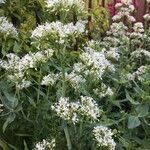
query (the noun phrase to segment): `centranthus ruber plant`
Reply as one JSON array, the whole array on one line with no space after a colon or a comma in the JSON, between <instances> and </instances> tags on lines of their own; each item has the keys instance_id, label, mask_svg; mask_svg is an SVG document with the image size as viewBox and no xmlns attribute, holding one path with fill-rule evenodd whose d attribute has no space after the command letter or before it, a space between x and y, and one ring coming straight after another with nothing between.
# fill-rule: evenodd
<instances>
[{"instance_id":1,"label":"centranthus ruber plant","mask_svg":"<svg viewBox=\"0 0 150 150\"><path fill-rule=\"evenodd\" d=\"M37 22L31 28L22 28L26 27L17 14L15 19L7 14L7 6L14 6L17 0L12 2L5 0L0 3L0 6L5 13L0 17L0 34L2 37L0 46L2 50L0 56L0 128L0 148L6 149L23 150L108 150L150 149L149 141L150 135L149 136L150 121L149 117L150 97L150 60L150 29L145 27L141 22L137 22L133 15L134 6L131 0L122 0L117 3L115 7L117 11L113 18L113 22L108 30L102 38L99 30L99 17L96 21L97 11L92 14L92 11L87 10L87 2L80 0L44 0L46 1L28 0L30 7L26 2L22 1L15 7L23 6L23 12L34 8L35 12L32 14ZM93 30L88 27L91 22ZM89 41L89 34L91 31L91 36ZM91 21L89 24L89 17L91 17ZM41 12L39 16L38 11ZM96 25L92 24L96 22ZM25 35L25 29L27 30Z\"/></svg>"}]
</instances>

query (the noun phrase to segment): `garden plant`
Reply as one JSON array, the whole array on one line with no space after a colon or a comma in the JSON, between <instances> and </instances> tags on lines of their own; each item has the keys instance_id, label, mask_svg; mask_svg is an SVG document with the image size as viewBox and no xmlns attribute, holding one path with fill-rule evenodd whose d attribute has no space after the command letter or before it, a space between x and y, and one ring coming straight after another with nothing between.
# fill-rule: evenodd
<instances>
[{"instance_id":1,"label":"garden plant","mask_svg":"<svg viewBox=\"0 0 150 150\"><path fill-rule=\"evenodd\" d=\"M107 9L99 6L99 1L95 0L10 0L0 0L0 103L0 149L5 150L150 150L150 30L149 26L150 22L150 0L146 0L146 8L144 16L144 23L137 22L133 14L135 8L132 0L122 0L115 4L116 13L110 17Z\"/></svg>"}]
</instances>

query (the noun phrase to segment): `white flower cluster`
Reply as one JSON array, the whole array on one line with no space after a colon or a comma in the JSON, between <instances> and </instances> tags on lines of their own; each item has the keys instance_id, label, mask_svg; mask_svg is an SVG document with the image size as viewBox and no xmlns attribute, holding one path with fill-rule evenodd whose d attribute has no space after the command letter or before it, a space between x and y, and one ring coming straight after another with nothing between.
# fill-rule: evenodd
<instances>
[{"instance_id":1,"label":"white flower cluster","mask_svg":"<svg viewBox=\"0 0 150 150\"><path fill-rule=\"evenodd\" d=\"M65 120L72 121L70 122L77 123L79 121L80 117L85 117L90 120L95 121L100 117L100 111L98 106L95 100L93 100L93 98L85 96L81 96L81 102L69 102L69 98L65 98L61 97L57 103L56 103L52 106L52 110L56 111L57 115L61 118Z\"/></svg>"},{"instance_id":2,"label":"white flower cluster","mask_svg":"<svg viewBox=\"0 0 150 150\"><path fill-rule=\"evenodd\" d=\"M59 74L54 74L52 71L51 73L43 77L41 84L42 85L46 85L46 86L50 85L54 85L58 79L59 78Z\"/></svg>"},{"instance_id":3,"label":"white flower cluster","mask_svg":"<svg viewBox=\"0 0 150 150\"><path fill-rule=\"evenodd\" d=\"M147 0L148 3L150 3L150 0Z\"/></svg>"},{"instance_id":4,"label":"white flower cluster","mask_svg":"<svg viewBox=\"0 0 150 150\"><path fill-rule=\"evenodd\" d=\"M149 21L150 19L150 14L146 14L142 17L147 21Z\"/></svg>"},{"instance_id":5,"label":"white flower cluster","mask_svg":"<svg viewBox=\"0 0 150 150\"><path fill-rule=\"evenodd\" d=\"M73 103L69 102L69 98L67 98L61 97L57 103L56 103L52 106L52 110L56 111L57 115L61 118L65 120L66 120L70 121L74 123L78 122L78 117L76 111L78 110L79 106L79 104L77 103Z\"/></svg>"},{"instance_id":6,"label":"white flower cluster","mask_svg":"<svg viewBox=\"0 0 150 150\"><path fill-rule=\"evenodd\" d=\"M0 104L0 113L3 111L2 106L3 108L3 104Z\"/></svg>"},{"instance_id":7,"label":"white flower cluster","mask_svg":"<svg viewBox=\"0 0 150 150\"><path fill-rule=\"evenodd\" d=\"M100 46L101 42L102 41L93 40L91 40L87 42L87 45L91 48L95 49L95 48Z\"/></svg>"},{"instance_id":8,"label":"white flower cluster","mask_svg":"<svg viewBox=\"0 0 150 150\"><path fill-rule=\"evenodd\" d=\"M71 84L73 88L78 89L82 84L86 82L85 78L80 74L85 70L85 65L84 65L81 63L75 63L73 67L73 71L69 73L65 73L65 77Z\"/></svg>"},{"instance_id":9,"label":"white flower cluster","mask_svg":"<svg viewBox=\"0 0 150 150\"><path fill-rule=\"evenodd\" d=\"M142 66L138 68L136 72L135 70L135 72L131 74L132 73L127 74L128 81L129 80L135 80L136 78L140 81L143 82L145 80L145 76L147 72L148 68L150 68L149 66ZM148 75L149 75L149 74L148 73Z\"/></svg>"},{"instance_id":10,"label":"white flower cluster","mask_svg":"<svg viewBox=\"0 0 150 150\"><path fill-rule=\"evenodd\" d=\"M44 51L39 51L35 53L29 53L24 56L21 58L15 54L11 53L7 54L6 56L8 60L9 61L0 60L0 66L5 69L9 71L20 72L26 70L30 68L35 68L37 63L40 62L44 62L52 56L54 51L52 49L48 49Z\"/></svg>"},{"instance_id":11,"label":"white flower cluster","mask_svg":"<svg viewBox=\"0 0 150 150\"><path fill-rule=\"evenodd\" d=\"M150 13L147 12L143 17L145 20L145 21L149 22L147 21L150 21ZM147 5L150 5L150 0L146 0L148 4ZM148 6L148 7L149 7L150 6Z\"/></svg>"},{"instance_id":12,"label":"white flower cluster","mask_svg":"<svg viewBox=\"0 0 150 150\"><path fill-rule=\"evenodd\" d=\"M144 28L143 23L139 22L138 22L134 24L133 28L133 32L131 34L130 32L130 37L132 41L132 43L139 44L142 42L140 41L147 38L147 36L144 32Z\"/></svg>"},{"instance_id":13,"label":"white flower cluster","mask_svg":"<svg viewBox=\"0 0 150 150\"><path fill-rule=\"evenodd\" d=\"M110 58L114 58L112 59L118 60L120 57L119 51L117 47L110 47L108 51L107 49L106 52L105 52L107 57Z\"/></svg>"},{"instance_id":14,"label":"white flower cluster","mask_svg":"<svg viewBox=\"0 0 150 150\"><path fill-rule=\"evenodd\" d=\"M102 76L106 69L109 69L111 71L115 71L114 65L107 60L104 52L103 51L101 52L96 51L93 49L88 47L84 49L87 50L81 54L80 57L82 61L83 61L86 66L91 67L91 70L90 68L89 73L93 73L94 74L100 79L102 79Z\"/></svg>"},{"instance_id":15,"label":"white flower cluster","mask_svg":"<svg viewBox=\"0 0 150 150\"><path fill-rule=\"evenodd\" d=\"M110 47L116 47L121 44L127 42L129 42L129 37L127 35L128 27L123 24L125 23L121 22L117 22L119 23L114 22L110 27L110 30L106 32L107 34L108 35L104 38L104 42L103 44L104 46L109 48Z\"/></svg>"},{"instance_id":16,"label":"white flower cluster","mask_svg":"<svg viewBox=\"0 0 150 150\"><path fill-rule=\"evenodd\" d=\"M3 4L7 1L4 0L0 0L0 4Z\"/></svg>"},{"instance_id":17,"label":"white flower cluster","mask_svg":"<svg viewBox=\"0 0 150 150\"><path fill-rule=\"evenodd\" d=\"M136 32L143 33L144 32L144 28L143 23L139 22L135 23L133 28L134 32Z\"/></svg>"},{"instance_id":18,"label":"white flower cluster","mask_svg":"<svg viewBox=\"0 0 150 150\"><path fill-rule=\"evenodd\" d=\"M101 98L108 96L112 96L114 94L112 90L108 85L108 87L104 84L101 85L101 90L97 88L92 90L95 91L93 92Z\"/></svg>"},{"instance_id":19,"label":"white flower cluster","mask_svg":"<svg viewBox=\"0 0 150 150\"><path fill-rule=\"evenodd\" d=\"M19 89L27 88L30 87L31 83L31 81L29 81L25 78L23 78L17 85L16 83L16 87Z\"/></svg>"},{"instance_id":20,"label":"white flower cluster","mask_svg":"<svg viewBox=\"0 0 150 150\"><path fill-rule=\"evenodd\" d=\"M15 27L14 27L12 23L8 22L7 18L2 16L1 18L0 16L0 33L4 34L5 36L8 35L6 36L12 35L10 36L16 37L18 34Z\"/></svg>"},{"instance_id":21,"label":"white flower cluster","mask_svg":"<svg viewBox=\"0 0 150 150\"><path fill-rule=\"evenodd\" d=\"M121 2L117 3L116 2L115 8L118 10L116 14L112 19L115 21L120 21L120 20L125 18L129 20L127 21L133 22L137 21L135 19L131 14L134 10L135 9L133 3L132 5L132 0L121 0Z\"/></svg>"},{"instance_id":22,"label":"white flower cluster","mask_svg":"<svg viewBox=\"0 0 150 150\"><path fill-rule=\"evenodd\" d=\"M67 38L71 35L73 35L75 37L79 36L81 34L85 31L85 23L87 22L79 20L81 21L79 21L74 25L73 23L69 23L65 25L62 23L58 21L50 23L46 23L43 25L39 25L32 33L32 34L31 38L36 39L42 38L43 37L49 34L49 35L54 34L56 34L58 37L58 42L62 44L65 42L65 38Z\"/></svg>"},{"instance_id":23,"label":"white flower cluster","mask_svg":"<svg viewBox=\"0 0 150 150\"><path fill-rule=\"evenodd\" d=\"M101 126L96 126L95 128L94 126L93 132L94 140L98 143L96 144L100 147L107 147L112 150L115 150L116 144L113 138L112 137L113 134L110 128L109 130L107 127Z\"/></svg>"},{"instance_id":24,"label":"white flower cluster","mask_svg":"<svg viewBox=\"0 0 150 150\"><path fill-rule=\"evenodd\" d=\"M84 83L86 81L83 77L82 75L79 75L73 71L72 72L68 74L67 72L65 75L66 79L69 80L73 88L74 87L76 89L78 89L80 85Z\"/></svg>"},{"instance_id":25,"label":"white flower cluster","mask_svg":"<svg viewBox=\"0 0 150 150\"><path fill-rule=\"evenodd\" d=\"M131 53L131 56L136 58L140 58L140 57L144 56L148 58L150 58L150 52L144 49L139 48L137 49Z\"/></svg>"},{"instance_id":26,"label":"white flower cluster","mask_svg":"<svg viewBox=\"0 0 150 150\"><path fill-rule=\"evenodd\" d=\"M83 0L46 0L46 6L49 10L53 12L54 11L62 9L67 10L67 11L73 8L73 7L77 8L77 10L81 12L82 11L84 10L85 6L85 4Z\"/></svg>"},{"instance_id":27,"label":"white flower cluster","mask_svg":"<svg viewBox=\"0 0 150 150\"><path fill-rule=\"evenodd\" d=\"M127 32L128 28L129 27L125 26L122 22L115 23L115 22L110 26L110 30L108 32L107 30L107 35L110 36L118 37L122 36Z\"/></svg>"},{"instance_id":28,"label":"white flower cluster","mask_svg":"<svg viewBox=\"0 0 150 150\"><path fill-rule=\"evenodd\" d=\"M12 53L6 55L7 59L8 59L7 61L3 60L0 60L0 67L4 69L9 73L8 77L11 81L15 82L18 88L25 88L30 86L31 82L26 80L25 76L25 72L29 69L32 68L36 68L38 63L40 62L44 62L50 58L53 54L54 51L51 49L47 49L49 50L41 51L42 52L39 51L35 53L31 53L27 54L23 57L21 58L16 55Z\"/></svg>"},{"instance_id":29,"label":"white flower cluster","mask_svg":"<svg viewBox=\"0 0 150 150\"><path fill-rule=\"evenodd\" d=\"M84 117L94 120L98 120L98 119L100 115L100 111L98 105L94 99L90 97L86 96L81 96L81 100L80 109L78 110L82 116L86 116Z\"/></svg>"},{"instance_id":30,"label":"white flower cluster","mask_svg":"<svg viewBox=\"0 0 150 150\"><path fill-rule=\"evenodd\" d=\"M51 142L48 141L44 139L42 140L44 141L36 143L35 148L35 150L46 150L46 149L50 150L54 150L55 144L56 146L55 139L52 139Z\"/></svg>"}]
</instances>

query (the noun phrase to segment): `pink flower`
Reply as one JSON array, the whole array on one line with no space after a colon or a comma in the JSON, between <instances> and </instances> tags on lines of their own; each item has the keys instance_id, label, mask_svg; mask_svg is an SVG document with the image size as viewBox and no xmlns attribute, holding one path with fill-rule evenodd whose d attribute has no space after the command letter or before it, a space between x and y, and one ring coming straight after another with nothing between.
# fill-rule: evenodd
<instances>
[{"instance_id":1,"label":"pink flower","mask_svg":"<svg viewBox=\"0 0 150 150\"><path fill-rule=\"evenodd\" d=\"M115 11L114 12L114 7L112 3L109 3L107 6L108 10L110 15L113 16Z\"/></svg>"},{"instance_id":2,"label":"pink flower","mask_svg":"<svg viewBox=\"0 0 150 150\"><path fill-rule=\"evenodd\" d=\"M114 1L109 3L108 3L107 7L110 15L112 16L115 15L115 7L114 9L115 3L118 3L122 1L120 0L115 0L117 1L112 0Z\"/></svg>"},{"instance_id":3,"label":"pink flower","mask_svg":"<svg viewBox=\"0 0 150 150\"><path fill-rule=\"evenodd\" d=\"M114 7L116 3L118 3L122 1L120 0L113 0L113 1L107 4L107 7L110 15L113 16L115 15L115 7ZM136 9L139 5L139 1L137 0L133 0L133 3Z\"/></svg>"}]
</instances>

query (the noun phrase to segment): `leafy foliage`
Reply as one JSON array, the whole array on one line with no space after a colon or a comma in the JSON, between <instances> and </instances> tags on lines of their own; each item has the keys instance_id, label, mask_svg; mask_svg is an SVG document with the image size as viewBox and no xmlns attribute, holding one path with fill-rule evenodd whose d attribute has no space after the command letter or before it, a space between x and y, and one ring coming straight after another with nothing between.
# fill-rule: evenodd
<instances>
[{"instance_id":1,"label":"leafy foliage","mask_svg":"<svg viewBox=\"0 0 150 150\"><path fill-rule=\"evenodd\" d=\"M123 0L118 9L118 15L108 30L108 15L106 9L94 7L97 1L93 3L93 10L87 10L86 5L89 2L78 1L60 0L62 1L24 0L7 0L3 3L0 3L0 34L2 38L0 40L1 57L0 64L0 148L7 149L21 150L34 149L44 146L43 149L74 150L118 149L116 150L129 149L150 149L149 141L150 137L150 75L150 51L150 29L144 29L143 23L133 23L132 8L132 3ZM123 12L120 13L120 7L128 9L129 13ZM127 17L129 22L124 21ZM89 34L92 39L89 40Z\"/></svg>"}]
</instances>

